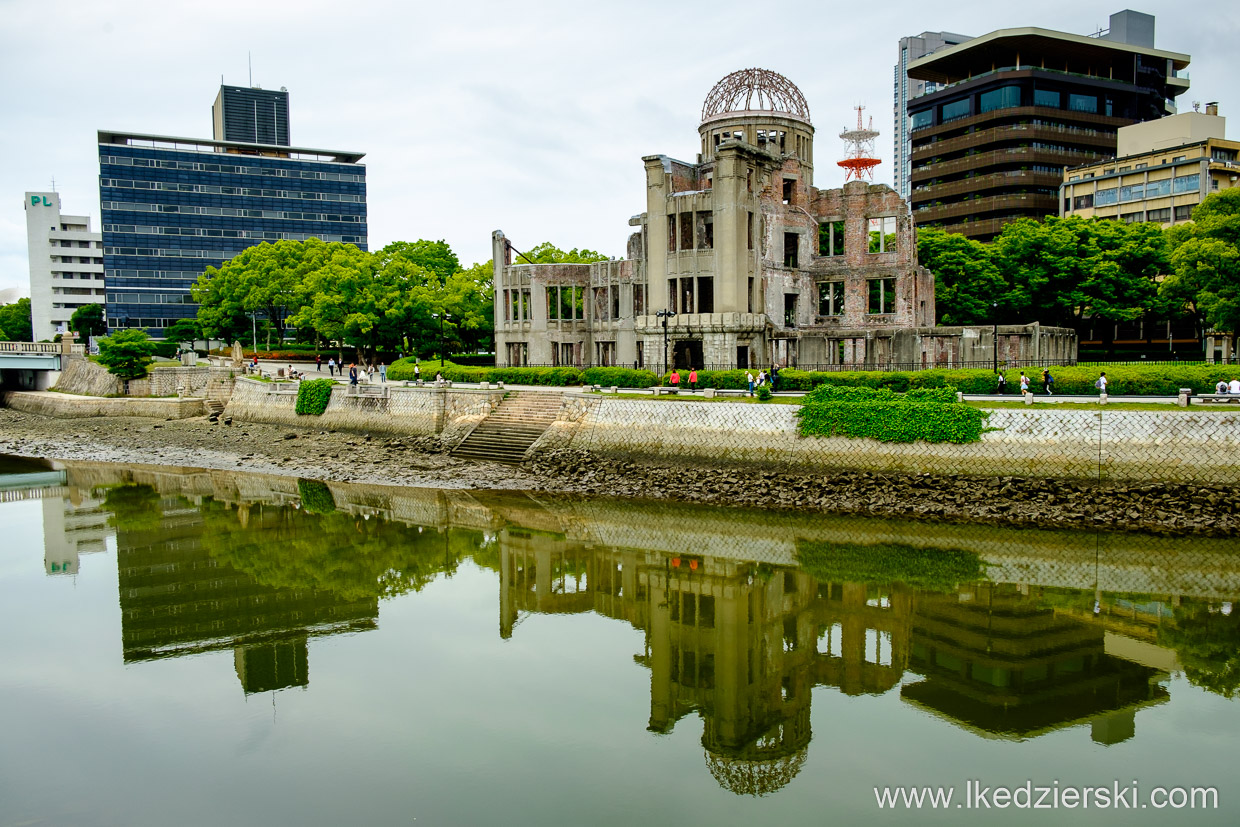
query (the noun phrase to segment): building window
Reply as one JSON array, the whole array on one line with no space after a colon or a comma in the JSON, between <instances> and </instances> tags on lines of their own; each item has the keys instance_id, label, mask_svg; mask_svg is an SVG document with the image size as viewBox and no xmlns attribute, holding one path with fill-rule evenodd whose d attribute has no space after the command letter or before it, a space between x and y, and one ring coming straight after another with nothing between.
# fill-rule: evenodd
<instances>
[{"instance_id":1,"label":"building window","mask_svg":"<svg viewBox=\"0 0 1240 827\"><path fill-rule=\"evenodd\" d=\"M1170 195L1172 190L1172 179L1170 178L1148 181L1145 186L1145 192L1144 197L1147 199L1166 196Z\"/></svg>"},{"instance_id":2,"label":"building window","mask_svg":"<svg viewBox=\"0 0 1240 827\"><path fill-rule=\"evenodd\" d=\"M1177 194L1191 192L1198 192L1200 187L1200 180L1199 175L1194 174L1183 176L1178 176L1173 179L1173 192Z\"/></svg>"},{"instance_id":3,"label":"building window","mask_svg":"<svg viewBox=\"0 0 1240 827\"><path fill-rule=\"evenodd\" d=\"M1186 156L1182 155L1180 156L1176 156L1172 158L1172 163L1183 161L1186 159Z\"/></svg>"},{"instance_id":4,"label":"building window","mask_svg":"<svg viewBox=\"0 0 1240 827\"><path fill-rule=\"evenodd\" d=\"M693 231L693 212L680 213L680 232L679 249L683 251L688 250L692 250L694 247Z\"/></svg>"},{"instance_id":5,"label":"building window","mask_svg":"<svg viewBox=\"0 0 1240 827\"><path fill-rule=\"evenodd\" d=\"M933 110L926 110L924 111L915 113L910 116L911 126L911 130L916 131L933 125Z\"/></svg>"},{"instance_id":6,"label":"building window","mask_svg":"<svg viewBox=\"0 0 1240 827\"><path fill-rule=\"evenodd\" d=\"M645 306L645 300L644 285L640 284L633 284L633 300L634 316L640 316L645 315L646 311Z\"/></svg>"},{"instance_id":7,"label":"building window","mask_svg":"<svg viewBox=\"0 0 1240 827\"><path fill-rule=\"evenodd\" d=\"M1122 214L1119 219L1125 223L1139 223L1143 221L1144 217L1144 213L1139 211L1137 212Z\"/></svg>"},{"instance_id":8,"label":"building window","mask_svg":"<svg viewBox=\"0 0 1240 827\"><path fill-rule=\"evenodd\" d=\"M1134 169L1144 169L1148 167L1148 163L1142 162L1143 163L1138 163L1134 165Z\"/></svg>"},{"instance_id":9,"label":"building window","mask_svg":"<svg viewBox=\"0 0 1240 827\"><path fill-rule=\"evenodd\" d=\"M793 198L795 183L795 179L784 178L782 185L782 200L784 204L791 204Z\"/></svg>"},{"instance_id":10,"label":"building window","mask_svg":"<svg viewBox=\"0 0 1240 827\"><path fill-rule=\"evenodd\" d=\"M1146 214L1146 222L1168 223L1171 221L1171 207L1158 209L1148 210Z\"/></svg>"},{"instance_id":11,"label":"building window","mask_svg":"<svg viewBox=\"0 0 1240 827\"><path fill-rule=\"evenodd\" d=\"M698 249L713 249L713 213L709 211L699 211L697 214L698 236Z\"/></svg>"},{"instance_id":12,"label":"building window","mask_svg":"<svg viewBox=\"0 0 1240 827\"><path fill-rule=\"evenodd\" d=\"M1237 151L1214 147L1211 151L1211 159L1218 161L1237 161Z\"/></svg>"},{"instance_id":13,"label":"building window","mask_svg":"<svg viewBox=\"0 0 1240 827\"><path fill-rule=\"evenodd\" d=\"M1144 196L1144 184L1120 186L1120 190L1119 201L1124 202L1138 200L1142 200Z\"/></svg>"},{"instance_id":14,"label":"building window","mask_svg":"<svg viewBox=\"0 0 1240 827\"><path fill-rule=\"evenodd\" d=\"M1097 113L1098 105L1098 101L1097 96L1077 94L1074 93L1069 95L1069 110L1074 112Z\"/></svg>"},{"instance_id":15,"label":"building window","mask_svg":"<svg viewBox=\"0 0 1240 827\"><path fill-rule=\"evenodd\" d=\"M1037 89L1034 93L1034 106L1059 109L1061 105L1061 94L1056 91Z\"/></svg>"},{"instance_id":16,"label":"building window","mask_svg":"<svg viewBox=\"0 0 1240 827\"><path fill-rule=\"evenodd\" d=\"M798 245L799 238L797 233L791 232L784 232L784 255L783 262L785 267L792 268L798 267Z\"/></svg>"},{"instance_id":17,"label":"building window","mask_svg":"<svg viewBox=\"0 0 1240 827\"><path fill-rule=\"evenodd\" d=\"M788 328L796 327L797 318L797 307L799 294L793 293L786 293L784 304L784 326Z\"/></svg>"},{"instance_id":18,"label":"building window","mask_svg":"<svg viewBox=\"0 0 1240 827\"><path fill-rule=\"evenodd\" d=\"M897 246L896 235L896 217L892 216L870 218L868 224L869 253L895 252Z\"/></svg>"},{"instance_id":19,"label":"building window","mask_svg":"<svg viewBox=\"0 0 1240 827\"><path fill-rule=\"evenodd\" d=\"M707 277L699 276L697 279L697 313L713 313L713 277Z\"/></svg>"},{"instance_id":20,"label":"building window","mask_svg":"<svg viewBox=\"0 0 1240 827\"><path fill-rule=\"evenodd\" d=\"M1193 205L1181 205L1174 208L1175 221L1184 221L1191 220Z\"/></svg>"},{"instance_id":21,"label":"building window","mask_svg":"<svg viewBox=\"0 0 1240 827\"><path fill-rule=\"evenodd\" d=\"M748 295L747 312L752 314L754 311L754 293L755 279L752 277L748 277Z\"/></svg>"},{"instance_id":22,"label":"building window","mask_svg":"<svg viewBox=\"0 0 1240 827\"><path fill-rule=\"evenodd\" d=\"M754 213L751 211L747 211L747 250L754 250Z\"/></svg>"},{"instance_id":23,"label":"building window","mask_svg":"<svg viewBox=\"0 0 1240 827\"><path fill-rule=\"evenodd\" d=\"M895 286L896 278L868 279L868 314L889 314L894 312Z\"/></svg>"},{"instance_id":24,"label":"building window","mask_svg":"<svg viewBox=\"0 0 1240 827\"><path fill-rule=\"evenodd\" d=\"M1097 190L1094 196L1094 206L1101 206L1112 205L1118 203L1118 189L1113 187L1106 189L1101 189Z\"/></svg>"},{"instance_id":25,"label":"building window","mask_svg":"<svg viewBox=\"0 0 1240 827\"><path fill-rule=\"evenodd\" d=\"M1076 196L1073 200L1073 209L1078 210L1087 208L1091 208L1094 204L1094 198L1093 194L1086 194L1088 195Z\"/></svg>"},{"instance_id":26,"label":"building window","mask_svg":"<svg viewBox=\"0 0 1240 827\"><path fill-rule=\"evenodd\" d=\"M674 214L668 214L668 252L676 252L676 238L677 234L676 217Z\"/></svg>"},{"instance_id":27,"label":"building window","mask_svg":"<svg viewBox=\"0 0 1240 827\"><path fill-rule=\"evenodd\" d=\"M842 315L844 311L844 282L840 281L818 282L819 300L819 316L833 316Z\"/></svg>"},{"instance_id":28,"label":"building window","mask_svg":"<svg viewBox=\"0 0 1240 827\"><path fill-rule=\"evenodd\" d=\"M843 256L845 251L844 240L844 221L831 221L819 223L819 256Z\"/></svg>"},{"instance_id":29,"label":"building window","mask_svg":"<svg viewBox=\"0 0 1240 827\"><path fill-rule=\"evenodd\" d=\"M942 105L942 109L941 122L945 123L950 121L969 116L971 113L971 101L967 98L962 100L946 103Z\"/></svg>"},{"instance_id":30,"label":"building window","mask_svg":"<svg viewBox=\"0 0 1240 827\"><path fill-rule=\"evenodd\" d=\"M1000 109L1012 108L1020 106L1020 87L1014 86L1006 86L990 91L982 93L979 98L979 111L983 113Z\"/></svg>"}]
</instances>

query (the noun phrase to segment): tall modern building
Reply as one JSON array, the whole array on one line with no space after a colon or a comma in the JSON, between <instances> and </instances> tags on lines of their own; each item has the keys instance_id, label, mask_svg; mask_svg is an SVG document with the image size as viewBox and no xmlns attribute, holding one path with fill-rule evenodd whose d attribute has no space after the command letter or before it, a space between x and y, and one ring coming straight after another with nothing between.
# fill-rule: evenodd
<instances>
[{"instance_id":1,"label":"tall modern building","mask_svg":"<svg viewBox=\"0 0 1240 827\"><path fill-rule=\"evenodd\" d=\"M250 246L267 241L315 239L355 244L365 251L367 240L365 167L360 153L220 140L202 140L99 130L98 136L103 252L109 327L141 328L158 337L173 321L197 315L189 289L208 266L218 266Z\"/></svg>"},{"instance_id":2,"label":"tall modern building","mask_svg":"<svg viewBox=\"0 0 1240 827\"><path fill-rule=\"evenodd\" d=\"M893 130L894 142L893 162L894 172L894 188L906 201L911 193L909 185L911 144L907 105L908 100L936 90L937 84L930 81L909 78L907 72L908 63L946 47L956 45L971 39L969 36L945 32L923 32L918 35L901 38L899 42L898 59L894 68L893 99L894 126Z\"/></svg>"},{"instance_id":3,"label":"tall modern building","mask_svg":"<svg viewBox=\"0 0 1240 827\"><path fill-rule=\"evenodd\" d=\"M911 135L910 197L917 226L937 226L978 239L992 239L1007 222L1023 217L1041 218L1059 213L1059 192L1063 169L1115 157L1118 127L1161 118L1175 112L1175 98L1187 90L1190 82L1183 72L1190 62L1189 55L1154 48L1154 17L1129 10L1111 15L1110 30L1097 36L1083 36L1030 27L998 30L909 62L908 77L937 84L934 91L908 101Z\"/></svg>"},{"instance_id":4,"label":"tall modern building","mask_svg":"<svg viewBox=\"0 0 1240 827\"><path fill-rule=\"evenodd\" d=\"M289 94L283 87L279 91L267 90L256 87L222 86L212 107L213 135L215 140L284 146L290 146L289 105Z\"/></svg>"},{"instance_id":5,"label":"tall modern building","mask_svg":"<svg viewBox=\"0 0 1240 827\"><path fill-rule=\"evenodd\" d=\"M103 304L105 300L102 236L91 231L89 217L61 214L60 194L54 192L26 192L24 198L27 228L33 337L35 341L50 339L56 334L68 331L68 322L79 307L90 304Z\"/></svg>"}]
</instances>

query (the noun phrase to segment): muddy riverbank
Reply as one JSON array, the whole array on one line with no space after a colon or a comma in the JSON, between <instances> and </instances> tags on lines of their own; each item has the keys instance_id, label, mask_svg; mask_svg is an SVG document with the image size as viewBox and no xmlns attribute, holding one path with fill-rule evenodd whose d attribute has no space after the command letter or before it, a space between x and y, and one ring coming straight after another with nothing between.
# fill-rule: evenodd
<instances>
[{"instance_id":1,"label":"muddy riverbank","mask_svg":"<svg viewBox=\"0 0 1240 827\"><path fill-rule=\"evenodd\" d=\"M55 419L0 408L0 453L56 459L155 464L255 471L327 480L442 488L527 489L559 493L669 499L705 503L876 515L941 521L1067 528L1099 528L1179 534L1230 535L1240 532L1240 492L1230 488L1176 484L1104 485L1012 477L986 478L846 472L825 475L664 466L612 461L578 451L553 451L519 467L454 459L443 452L437 437L393 438L258 424L213 424L202 418L169 421L138 418Z\"/></svg>"}]
</instances>

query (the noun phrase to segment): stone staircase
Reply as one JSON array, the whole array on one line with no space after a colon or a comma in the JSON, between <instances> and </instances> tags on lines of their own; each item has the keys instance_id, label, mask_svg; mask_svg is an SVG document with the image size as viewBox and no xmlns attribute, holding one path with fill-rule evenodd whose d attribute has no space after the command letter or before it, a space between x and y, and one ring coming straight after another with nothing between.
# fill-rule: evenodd
<instances>
[{"instance_id":1,"label":"stone staircase","mask_svg":"<svg viewBox=\"0 0 1240 827\"><path fill-rule=\"evenodd\" d=\"M474 428L453 452L453 456L511 463L520 463L525 454L556 418L562 402L562 396L559 392L511 391L491 414Z\"/></svg>"}]
</instances>

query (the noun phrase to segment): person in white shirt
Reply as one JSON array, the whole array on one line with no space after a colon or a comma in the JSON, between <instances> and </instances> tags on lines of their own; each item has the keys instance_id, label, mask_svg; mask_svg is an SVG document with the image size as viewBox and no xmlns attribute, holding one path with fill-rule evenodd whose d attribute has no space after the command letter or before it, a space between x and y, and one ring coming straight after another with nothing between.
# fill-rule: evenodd
<instances>
[{"instance_id":1,"label":"person in white shirt","mask_svg":"<svg viewBox=\"0 0 1240 827\"><path fill-rule=\"evenodd\" d=\"M1228 384L1226 380L1218 380L1220 381L1216 384L1215 391L1216 394L1225 394L1229 391Z\"/></svg>"},{"instance_id":2,"label":"person in white shirt","mask_svg":"<svg viewBox=\"0 0 1240 827\"><path fill-rule=\"evenodd\" d=\"M749 395L752 397L754 394L755 378L751 371L747 371L746 377L747 379Z\"/></svg>"},{"instance_id":3,"label":"person in white shirt","mask_svg":"<svg viewBox=\"0 0 1240 827\"><path fill-rule=\"evenodd\" d=\"M1234 378L1229 382L1229 394L1235 394L1240 395L1240 379Z\"/></svg>"},{"instance_id":4,"label":"person in white shirt","mask_svg":"<svg viewBox=\"0 0 1240 827\"><path fill-rule=\"evenodd\" d=\"M1099 378L1096 382L1096 388L1100 391L1100 395L1107 395L1107 385L1108 381L1105 372L1101 372Z\"/></svg>"}]
</instances>

